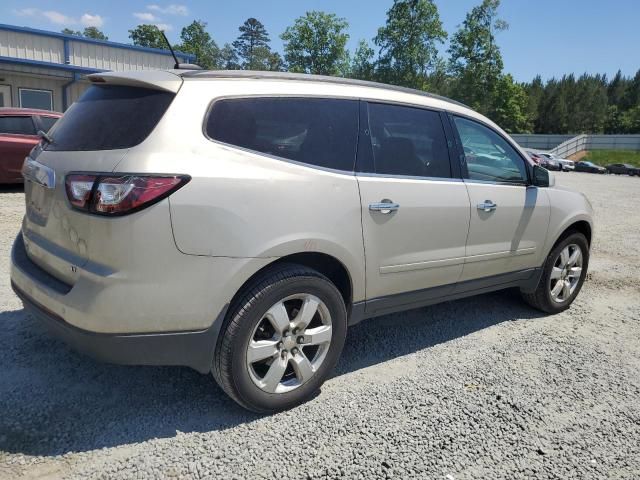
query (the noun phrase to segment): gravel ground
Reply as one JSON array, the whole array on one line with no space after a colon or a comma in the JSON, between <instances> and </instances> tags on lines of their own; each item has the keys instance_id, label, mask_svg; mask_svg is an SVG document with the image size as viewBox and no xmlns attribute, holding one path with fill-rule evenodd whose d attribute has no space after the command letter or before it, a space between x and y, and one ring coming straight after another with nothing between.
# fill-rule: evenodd
<instances>
[{"instance_id":1,"label":"gravel ground","mask_svg":"<svg viewBox=\"0 0 640 480\"><path fill-rule=\"evenodd\" d=\"M293 410L272 416L258 416L243 411L225 396L211 378L183 368L124 367L99 364L47 336L23 310L9 287L8 260L10 245L19 228L23 209L23 195L18 191L0 192L0 477L15 478L393 478L489 479L494 478L640 478L640 179L571 173L556 175L559 184L585 191L595 208L597 228L589 279L570 311L547 317L523 305L512 292L500 292L367 321L351 329L338 370L314 400Z\"/></svg>"}]
</instances>

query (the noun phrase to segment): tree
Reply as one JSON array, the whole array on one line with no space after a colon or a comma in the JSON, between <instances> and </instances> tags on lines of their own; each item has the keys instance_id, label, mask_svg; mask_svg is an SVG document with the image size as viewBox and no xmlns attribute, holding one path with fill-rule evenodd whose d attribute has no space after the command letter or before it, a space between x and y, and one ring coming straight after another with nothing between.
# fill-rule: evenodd
<instances>
[{"instance_id":1,"label":"tree","mask_svg":"<svg viewBox=\"0 0 640 480\"><path fill-rule=\"evenodd\" d=\"M333 14L317 11L310 11L304 16L296 19L294 25L288 27L281 36L284 43L285 59L291 71L296 72L331 75L339 74L346 55L345 45L349 37L345 31L348 27L347 21Z\"/></svg>"},{"instance_id":2,"label":"tree","mask_svg":"<svg viewBox=\"0 0 640 480\"><path fill-rule=\"evenodd\" d=\"M608 108L607 83L604 75L592 75L584 74L576 81L569 98L569 133L603 133L607 118Z\"/></svg>"},{"instance_id":3,"label":"tree","mask_svg":"<svg viewBox=\"0 0 640 480\"><path fill-rule=\"evenodd\" d=\"M566 134L568 130L567 93L567 82L560 82L553 77L546 84L544 94L540 103L540 107L538 125L538 133L559 134Z\"/></svg>"},{"instance_id":4,"label":"tree","mask_svg":"<svg viewBox=\"0 0 640 480\"><path fill-rule=\"evenodd\" d=\"M276 52L272 52L269 47L262 46L254 49L254 57L253 64L251 68L255 70L278 71L285 71L285 64L280 54Z\"/></svg>"},{"instance_id":5,"label":"tree","mask_svg":"<svg viewBox=\"0 0 640 480\"><path fill-rule=\"evenodd\" d=\"M374 51L365 40L360 40L353 57L350 69L350 76L357 79L366 80L373 80L375 77Z\"/></svg>"},{"instance_id":6,"label":"tree","mask_svg":"<svg viewBox=\"0 0 640 480\"><path fill-rule=\"evenodd\" d=\"M235 48L237 55L243 62L242 64L243 68L253 70L263 70L265 65L266 52L270 52L269 44L270 40L266 30L263 24L255 18L249 18L239 27L240 35L237 40L233 42L233 47Z\"/></svg>"},{"instance_id":7,"label":"tree","mask_svg":"<svg viewBox=\"0 0 640 480\"><path fill-rule=\"evenodd\" d=\"M434 71L438 55L437 44L443 43L447 36L440 20L437 7L432 0L394 0L393 6L387 11L387 18L386 25L378 29L374 42L380 49L379 53L378 68L380 77L384 82L420 89L424 87L428 73Z\"/></svg>"},{"instance_id":8,"label":"tree","mask_svg":"<svg viewBox=\"0 0 640 480\"><path fill-rule=\"evenodd\" d=\"M496 96L489 113L489 117L509 133L530 133L532 125L527 111L528 107L528 101L527 94L523 86L515 82L511 74L500 76L496 86Z\"/></svg>"},{"instance_id":9,"label":"tree","mask_svg":"<svg viewBox=\"0 0 640 480\"><path fill-rule=\"evenodd\" d=\"M272 52L268 58L268 64L269 68L266 70L273 71L287 71L287 66L284 60L281 55L277 52Z\"/></svg>"},{"instance_id":10,"label":"tree","mask_svg":"<svg viewBox=\"0 0 640 480\"><path fill-rule=\"evenodd\" d=\"M220 68L227 70L237 70L241 68L238 57L236 51L230 43L226 43L220 51Z\"/></svg>"},{"instance_id":11,"label":"tree","mask_svg":"<svg viewBox=\"0 0 640 480\"><path fill-rule=\"evenodd\" d=\"M628 110L622 115L622 119L623 133L636 134L640 133L640 105L639 105Z\"/></svg>"},{"instance_id":12,"label":"tree","mask_svg":"<svg viewBox=\"0 0 640 480\"><path fill-rule=\"evenodd\" d=\"M106 41L109 39L102 31L95 27L86 27L83 32L73 30L68 28L64 28L61 33L69 35L81 36L82 37L89 38Z\"/></svg>"},{"instance_id":13,"label":"tree","mask_svg":"<svg viewBox=\"0 0 640 480\"><path fill-rule=\"evenodd\" d=\"M635 107L640 106L640 70L638 70L633 79L630 80L623 96L621 100L621 107L626 110L631 109Z\"/></svg>"},{"instance_id":14,"label":"tree","mask_svg":"<svg viewBox=\"0 0 640 480\"><path fill-rule=\"evenodd\" d=\"M544 85L541 77L538 74L531 83L524 86L528 101L527 104L527 115L533 129L537 132L537 127L538 123L540 106L544 93Z\"/></svg>"},{"instance_id":15,"label":"tree","mask_svg":"<svg viewBox=\"0 0 640 480\"><path fill-rule=\"evenodd\" d=\"M106 41L108 40L108 37L100 30L96 27L92 26L91 27L87 27L84 29L83 36L87 38L89 38Z\"/></svg>"},{"instance_id":16,"label":"tree","mask_svg":"<svg viewBox=\"0 0 640 480\"><path fill-rule=\"evenodd\" d=\"M483 0L481 4L473 8L467 15L460 29L454 34L448 51L450 55L449 66L450 73L455 79L453 91L454 97L469 105L482 113L487 113L490 109L494 99L496 90L503 68L503 62L501 54L495 40L494 32L507 29L508 25L496 16L501 0Z\"/></svg>"},{"instance_id":17,"label":"tree","mask_svg":"<svg viewBox=\"0 0 640 480\"><path fill-rule=\"evenodd\" d=\"M629 81L624 78L621 71L618 70L612 81L608 84L607 89L608 103L611 105L619 105L622 101L625 91L629 84Z\"/></svg>"},{"instance_id":18,"label":"tree","mask_svg":"<svg viewBox=\"0 0 640 480\"><path fill-rule=\"evenodd\" d=\"M129 35L134 45L152 48L159 48L166 49L167 45L163 37L160 29L155 25L146 24L142 24L129 31Z\"/></svg>"},{"instance_id":19,"label":"tree","mask_svg":"<svg viewBox=\"0 0 640 480\"><path fill-rule=\"evenodd\" d=\"M191 24L183 28L180 37L182 42L174 47L182 52L195 54L197 63L204 69L215 69L220 67L220 51L216 43L206 30L206 22L194 20Z\"/></svg>"},{"instance_id":20,"label":"tree","mask_svg":"<svg viewBox=\"0 0 640 480\"><path fill-rule=\"evenodd\" d=\"M82 32L80 31L76 31L72 29L67 28L63 28L65 29L61 30L61 33L69 35L82 36Z\"/></svg>"}]
</instances>

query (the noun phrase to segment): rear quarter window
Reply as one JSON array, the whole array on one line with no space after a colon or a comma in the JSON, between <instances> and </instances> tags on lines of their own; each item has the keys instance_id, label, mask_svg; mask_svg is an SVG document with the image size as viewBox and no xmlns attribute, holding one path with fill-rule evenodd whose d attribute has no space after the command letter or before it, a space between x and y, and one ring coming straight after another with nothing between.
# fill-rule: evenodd
<instances>
[{"instance_id":1,"label":"rear quarter window","mask_svg":"<svg viewBox=\"0 0 640 480\"><path fill-rule=\"evenodd\" d=\"M351 100L316 98L262 98L249 98L223 99L215 101L206 121L206 133L213 140L267 154L316 166L346 171L353 171L355 160L358 131L358 100Z\"/></svg>"},{"instance_id":2,"label":"rear quarter window","mask_svg":"<svg viewBox=\"0 0 640 480\"><path fill-rule=\"evenodd\" d=\"M45 149L56 151L80 151L105 150L129 148L139 144L147 137L158 123L168 108L175 95L169 92L139 87L107 85L93 85L79 98L55 124L49 133L54 141Z\"/></svg>"},{"instance_id":3,"label":"rear quarter window","mask_svg":"<svg viewBox=\"0 0 640 480\"><path fill-rule=\"evenodd\" d=\"M36 135L35 127L31 116L0 116L0 134Z\"/></svg>"}]
</instances>

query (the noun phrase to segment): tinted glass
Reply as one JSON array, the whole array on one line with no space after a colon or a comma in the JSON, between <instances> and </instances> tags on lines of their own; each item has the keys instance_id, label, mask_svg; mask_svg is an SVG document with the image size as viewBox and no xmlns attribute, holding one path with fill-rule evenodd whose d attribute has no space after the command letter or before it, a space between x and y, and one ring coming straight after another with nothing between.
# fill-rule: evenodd
<instances>
[{"instance_id":1,"label":"tinted glass","mask_svg":"<svg viewBox=\"0 0 640 480\"><path fill-rule=\"evenodd\" d=\"M93 85L76 101L56 123L49 133L55 142L45 147L49 150L64 151L81 151L118 149L132 147L142 142L151 132L160 120L174 97L172 93L157 90L125 86L103 86Z\"/></svg>"},{"instance_id":2,"label":"tinted glass","mask_svg":"<svg viewBox=\"0 0 640 480\"><path fill-rule=\"evenodd\" d=\"M23 108L31 108L45 110L52 110L52 92L48 90L19 89L20 101L20 106Z\"/></svg>"},{"instance_id":3,"label":"tinted glass","mask_svg":"<svg viewBox=\"0 0 640 480\"><path fill-rule=\"evenodd\" d=\"M451 173L446 139L441 120L437 112L416 108L402 106L372 103L369 107L369 115L370 135L373 149L375 172L381 174L429 177L450 177Z\"/></svg>"},{"instance_id":4,"label":"tinted glass","mask_svg":"<svg viewBox=\"0 0 640 480\"><path fill-rule=\"evenodd\" d=\"M493 130L476 122L458 117L454 117L464 150L469 179L513 183L522 183L527 181L527 175L524 161L511 145Z\"/></svg>"},{"instance_id":5,"label":"tinted glass","mask_svg":"<svg viewBox=\"0 0 640 480\"><path fill-rule=\"evenodd\" d=\"M51 129L56 122L57 122L58 118L54 117L50 117L40 116L40 120L43 128L45 132L46 132Z\"/></svg>"},{"instance_id":6,"label":"tinted glass","mask_svg":"<svg viewBox=\"0 0 640 480\"><path fill-rule=\"evenodd\" d=\"M209 137L215 140L264 153L322 167L349 171L353 170L356 150L358 127L358 102L353 100L297 98L244 98L219 100L214 105L207 121L206 130Z\"/></svg>"},{"instance_id":7,"label":"tinted glass","mask_svg":"<svg viewBox=\"0 0 640 480\"><path fill-rule=\"evenodd\" d=\"M0 116L0 133L11 134L34 135L36 134L35 128L31 116Z\"/></svg>"}]
</instances>

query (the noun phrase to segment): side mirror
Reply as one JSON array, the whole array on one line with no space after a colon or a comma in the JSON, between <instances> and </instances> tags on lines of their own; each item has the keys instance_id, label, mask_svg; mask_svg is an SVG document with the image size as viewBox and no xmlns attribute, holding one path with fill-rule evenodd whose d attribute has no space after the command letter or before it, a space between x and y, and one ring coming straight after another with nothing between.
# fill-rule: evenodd
<instances>
[{"instance_id":1,"label":"side mirror","mask_svg":"<svg viewBox=\"0 0 640 480\"><path fill-rule=\"evenodd\" d=\"M533 185L540 187L551 187L555 185L555 179L551 173L546 169L538 165L533 165Z\"/></svg>"}]
</instances>

